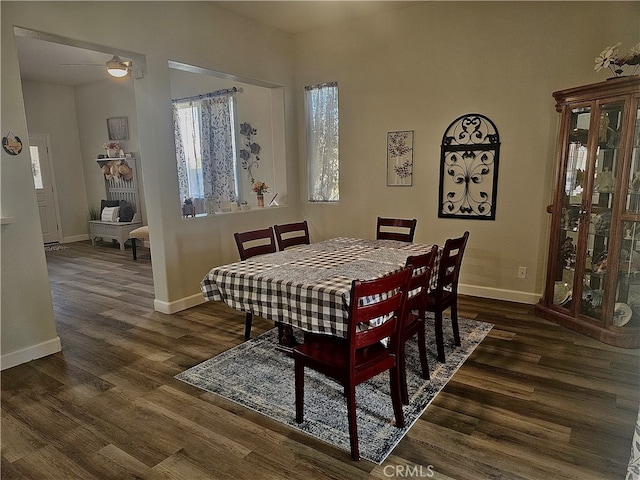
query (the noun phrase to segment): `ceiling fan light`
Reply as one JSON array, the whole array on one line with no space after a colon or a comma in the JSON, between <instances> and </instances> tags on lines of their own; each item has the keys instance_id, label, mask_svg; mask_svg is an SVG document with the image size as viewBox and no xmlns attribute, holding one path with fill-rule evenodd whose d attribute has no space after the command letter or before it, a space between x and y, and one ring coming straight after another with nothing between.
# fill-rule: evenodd
<instances>
[{"instance_id":1,"label":"ceiling fan light","mask_svg":"<svg viewBox=\"0 0 640 480\"><path fill-rule=\"evenodd\" d=\"M108 68L107 70L110 75L114 77L120 78L126 76L128 72L126 68L124 67L118 67L114 68Z\"/></svg>"},{"instance_id":2,"label":"ceiling fan light","mask_svg":"<svg viewBox=\"0 0 640 480\"><path fill-rule=\"evenodd\" d=\"M114 55L114 57L106 63L107 71L111 76L119 78L126 76L128 73L128 68L121 60L118 56Z\"/></svg>"}]
</instances>

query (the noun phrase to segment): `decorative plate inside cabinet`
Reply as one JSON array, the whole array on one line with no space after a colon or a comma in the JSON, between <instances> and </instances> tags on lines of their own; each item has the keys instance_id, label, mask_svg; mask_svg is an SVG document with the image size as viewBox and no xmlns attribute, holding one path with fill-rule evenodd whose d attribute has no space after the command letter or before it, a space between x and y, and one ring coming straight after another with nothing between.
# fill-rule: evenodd
<instances>
[{"instance_id":1,"label":"decorative plate inside cabinet","mask_svg":"<svg viewBox=\"0 0 640 480\"><path fill-rule=\"evenodd\" d=\"M614 312L613 317L613 324L619 327L621 327L627 324L631 318L633 313L631 308L628 304L624 303L616 303Z\"/></svg>"},{"instance_id":2,"label":"decorative plate inside cabinet","mask_svg":"<svg viewBox=\"0 0 640 480\"><path fill-rule=\"evenodd\" d=\"M563 282L556 282L554 286L554 298L553 303L556 305L564 306L567 302L571 300L572 293L572 289L567 283Z\"/></svg>"}]
</instances>

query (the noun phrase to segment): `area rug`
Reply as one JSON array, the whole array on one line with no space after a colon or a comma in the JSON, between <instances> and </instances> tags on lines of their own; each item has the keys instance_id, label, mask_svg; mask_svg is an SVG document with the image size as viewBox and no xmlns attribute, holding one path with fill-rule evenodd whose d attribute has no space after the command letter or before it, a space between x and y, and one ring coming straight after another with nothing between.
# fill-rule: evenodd
<instances>
[{"instance_id":1,"label":"area rug","mask_svg":"<svg viewBox=\"0 0 640 480\"><path fill-rule=\"evenodd\" d=\"M54 244L50 245L45 245L44 247L44 251L47 252L62 250L64 250L70 248L66 246L61 244Z\"/></svg>"},{"instance_id":2,"label":"area rug","mask_svg":"<svg viewBox=\"0 0 640 480\"><path fill-rule=\"evenodd\" d=\"M343 450L350 451L346 401L340 385L309 369L305 369L305 388L304 421L301 425L295 422L294 377L293 359L277 349L277 330L273 329L260 336L243 343L179 374L175 378L207 391L214 393L331 444ZM428 382L421 378L416 338L407 341L407 378L410 402L404 409L406 427L399 429L392 424L394 418L390 395L388 373L382 374L356 387L357 419L360 456L378 464L383 462L439 392L492 328L491 324L459 318L459 326L462 346L454 348L450 319L444 320L446 363L437 363L435 340L428 344L429 363L431 378ZM433 318L428 318L427 332L433 332Z\"/></svg>"}]
</instances>

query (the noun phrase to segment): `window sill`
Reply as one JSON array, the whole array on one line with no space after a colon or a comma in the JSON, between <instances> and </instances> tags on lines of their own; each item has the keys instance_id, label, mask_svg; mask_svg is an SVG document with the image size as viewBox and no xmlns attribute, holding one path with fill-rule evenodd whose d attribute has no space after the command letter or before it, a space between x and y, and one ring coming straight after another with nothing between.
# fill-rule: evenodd
<instances>
[{"instance_id":1,"label":"window sill","mask_svg":"<svg viewBox=\"0 0 640 480\"><path fill-rule=\"evenodd\" d=\"M196 214L195 217L189 216L181 217L185 220L195 218L204 218L209 217L230 215L237 214L242 214L254 212L258 212L268 210L283 208L287 207L287 205L273 205L275 206L255 207L251 207L247 209L243 210L230 211L216 211L212 214L200 213L202 214Z\"/></svg>"}]
</instances>

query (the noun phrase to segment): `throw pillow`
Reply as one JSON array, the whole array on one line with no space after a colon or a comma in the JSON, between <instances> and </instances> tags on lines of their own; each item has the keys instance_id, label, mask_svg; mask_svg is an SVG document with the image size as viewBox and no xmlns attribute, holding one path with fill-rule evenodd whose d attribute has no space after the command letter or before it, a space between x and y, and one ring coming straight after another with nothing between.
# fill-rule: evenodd
<instances>
[{"instance_id":1,"label":"throw pillow","mask_svg":"<svg viewBox=\"0 0 640 480\"><path fill-rule=\"evenodd\" d=\"M122 200L120 204L120 209L119 213L120 217L120 222L131 222L133 218L135 212L134 211L133 205L126 201Z\"/></svg>"},{"instance_id":2,"label":"throw pillow","mask_svg":"<svg viewBox=\"0 0 640 480\"><path fill-rule=\"evenodd\" d=\"M121 207L105 207L102 212L101 217L101 221L106 222L118 222L119 220L119 208Z\"/></svg>"},{"instance_id":3,"label":"throw pillow","mask_svg":"<svg viewBox=\"0 0 640 480\"><path fill-rule=\"evenodd\" d=\"M105 199L101 200L101 214L105 207L116 207L120 205L120 200L103 200Z\"/></svg>"}]
</instances>

